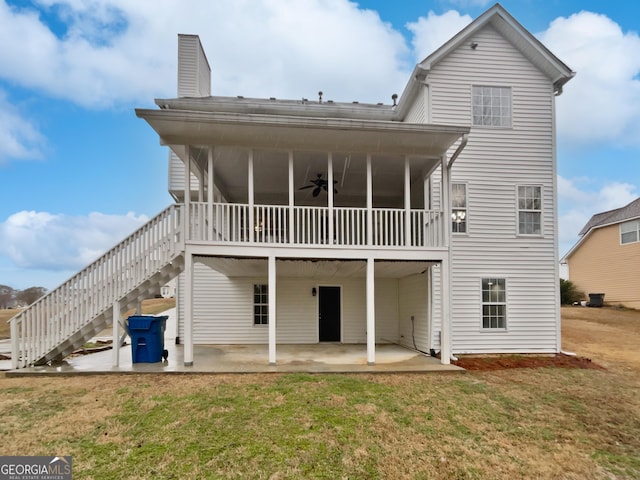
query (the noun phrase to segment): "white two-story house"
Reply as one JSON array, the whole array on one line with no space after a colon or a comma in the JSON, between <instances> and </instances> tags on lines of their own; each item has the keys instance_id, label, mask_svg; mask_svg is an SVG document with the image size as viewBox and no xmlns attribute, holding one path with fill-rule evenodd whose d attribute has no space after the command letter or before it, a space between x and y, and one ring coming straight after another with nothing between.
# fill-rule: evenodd
<instances>
[{"instance_id":1,"label":"white two-story house","mask_svg":"<svg viewBox=\"0 0 640 480\"><path fill-rule=\"evenodd\" d=\"M280 344L365 343L368 364L376 364L376 344L395 343L439 356L445 364L457 353L553 353L561 350L559 310L554 100L574 73L497 3L415 67L403 92L389 104L337 103L319 96L300 100L211 96L211 69L197 35L179 35L178 98L156 100L158 108L136 110L169 149L169 190L176 203L92 265L11 321L16 367L63 357L78 342L112 322L117 337L121 312L178 275L178 341L184 345L184 364L192 365L194 344L268 344L268 363L277 364Z\"/></svg>"}]
</instances>

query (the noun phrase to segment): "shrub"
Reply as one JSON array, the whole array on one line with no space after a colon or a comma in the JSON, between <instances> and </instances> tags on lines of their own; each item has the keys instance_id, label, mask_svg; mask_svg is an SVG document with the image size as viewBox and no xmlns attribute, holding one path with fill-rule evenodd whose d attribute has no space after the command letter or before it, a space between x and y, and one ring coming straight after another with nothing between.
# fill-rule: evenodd
<instances>
[{"instance_id":1,"label":"shrub","mask_svg":"<svg viewBox=\"0 0 640 480\"><path fill-rule=\"evenodd\" d=\"M568 280L560 279L561 304L565 305L569 305L579 301L585 298L584 293L577 290L577 288L574 283Z\"/></svg>"}]
</instances>

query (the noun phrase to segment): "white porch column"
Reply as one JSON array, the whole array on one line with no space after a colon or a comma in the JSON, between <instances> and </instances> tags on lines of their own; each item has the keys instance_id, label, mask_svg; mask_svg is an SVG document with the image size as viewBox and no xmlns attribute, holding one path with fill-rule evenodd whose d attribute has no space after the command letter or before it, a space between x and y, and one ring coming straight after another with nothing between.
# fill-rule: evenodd
<instances>
[{"instance_id":1,"label":"white porch column","mask_svg":"<svg viewBox=\"0 0 640 480\"><path fill-rule=\"evenodd\" d=\"M451 220L451 212L450 197L451 193L450 176L450 171L445 156L443 156L441 165L442 177L442 202L443 220L442 229L444 244L447 248L447 253L441 265L441 287L442 291L441 298L442 303L441 308L442 317L441 322L441 364L449 364L452 353L451 344L451 266L450 258L451 254L451 228L450 224Z\"/></svg>"},{"instance_id":2,"label":"white porch column","mask_svg":"<svg viewBox=\"0 0 640 480\"><path fill-rule=\"evenodd\" d=\"M367 243L368 247L373 245L373 227L372 194L372 168L371 155L367 153L366 160L366 206L367 210L366 214L367 224Z\"/></svg>"},{"instance_id":3,"label":"white porch column","mask_svg":"<svg viewBox=\"0 0 640 480\"><path fill-rule=\"evenodd\" d=\"M328 203L328 235L327 244L334 244L334 204L333 171L333 156L331 152L329 152L327 161L328 163L327 183Z\"/></svg>"},{"instance_id":4,"label":"white porch column","mask_svg":"<svg viewBox=\"0 0 640 480\"><path fill-rule=\"evenodd\" d=\"M207 216L208 226L205 233L207 238L210 240L215 240L213 224L214 220L214 193L215 189L214 166L214 146L209 147L208 155L207 176L208 182L207 192L208 214Z\"/></svg>"},{"instance_id":5,"label":"white porch column","mask_svg":"<svg viewBox=\"0 0 640 480\"><path fill-rule=\"evenodd\" d=\"M412 237L411 232L411 189L410 164L410 160L408 156L405 156L404 167L404 203L405 217L404 228L405 232L404 237L404 246L410 246Z\"/></svg>"},{"instance_id":6,"label":"white porch column","mask_svg":"<svg viewBox=\"0 0 640 480\"><path fill-rule=\"evenodd\" d=\"M253 243L255 236L255 232L254 203L254 178L253 149L250 149L248 153L248 185L249 223L249 241Z\"/></svg>"},{"instance_id":7,"label":"white porch column","mask_svg":"<svg viewBox=\"0 0 640 480\"><path fill-rule=\"evenodd\" d=\"M187 247L185 251L184 282L185 287L184 298L184 351L184 366L193 366L193 276L194 267L193 262L193 256Z\"/></svg>"},{"instance_id":8,"label":"white porch column","mask_svg":"<svg viewBox=\"0 0 640 480\"><path fill-rule=\"evenodd\" d=\"M190 212L191 170L190 153L190 149L189 145L185 145L186 156L185 165L184 194L184 211L185 215L184 224L184 240L187 241L191 240L191 216Z\"/></svg>"},{"instance_id":9,"label":"white porch column","mask_svg":"<svg viewBox=\"0 0 640 480\"><path fill-rule=\"evenodd\" d=\"M115 367L119 367L120 351L121 342L120 339L120 332L119 330L121 317L120 306L120 302L116 300L113 302L112 327L112 365Z\"/></svg>"},{"instance_id":10,"label":"white porch column","mask_svg":"<svg viewBox=\"0 0 640 480\"><path fill-rule=\"evenodd\" d=\"M276 259L273 255L268 257L268 340L269 362L270 365L276 365Z\"/></svg>"},{"instance_id":11,"label":"white porch column","mask_svg":"<svg viewBox=\"0 0 640 480\"><path fill-rule=\"evenodd\" d=\"M375 330L375 295L374 258L367 258L366 283L366 313L367 335L367 361L368 365L375 365L375 339L376 335Z\"/></svg>"},{"instance_id":12,"label":"white porch column","mask_svg":"<svg viewBox=\"0 0 640 480\"><path fill-rule=\"evenodd\" d=\"M289 221L288 225L289 231L288 240L290 244L293 244L295 238L294 234L295 224L294 219L295 211L294 207L295 201L294 172L294 158L293 151L288 151L288 175L289 217Z\"/></svg>"}]
</instances>

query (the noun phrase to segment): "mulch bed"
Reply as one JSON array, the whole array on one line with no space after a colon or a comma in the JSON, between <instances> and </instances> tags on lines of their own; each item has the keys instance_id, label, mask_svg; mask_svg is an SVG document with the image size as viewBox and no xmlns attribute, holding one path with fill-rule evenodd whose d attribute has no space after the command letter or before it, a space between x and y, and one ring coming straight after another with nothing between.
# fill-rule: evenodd
<instances>
[{"instance_id":1,"label":"mulch bed","mask_svg":"<svg viewBox=\"0 0 640 480\"><path fill-rule=\"evenodd\" d=\"M524 355L477 356L469 357L462 356L452 363L467 370L478 370L482 371L510 369L515 368L539 368L546 367L567 368L590 369L605 370L605 368L593 362L590 358L560 354L550 356Z\"/></svg>"}]
</instances>

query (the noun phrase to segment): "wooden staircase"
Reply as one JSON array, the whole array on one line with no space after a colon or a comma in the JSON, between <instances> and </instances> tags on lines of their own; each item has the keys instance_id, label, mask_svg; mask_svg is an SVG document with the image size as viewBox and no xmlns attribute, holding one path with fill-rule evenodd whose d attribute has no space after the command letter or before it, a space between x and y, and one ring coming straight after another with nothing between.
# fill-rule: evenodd
<instances>
[{"instance_id":1,"label":"wooden staircase","mask_svg":"<svg viewBox=\"0 0 640 480\"><path fill-rule=\"evenodd\" d=\"M14 369L60 361L110 325L114 317L114 308L118 309L117 318L125 311L138 305L140 301L158 295L162 286L182 272L184 267L184 248L182 206L172 205L76 275L41 298L11 320L12 365Z\"/></svg>"}]
</instances>

